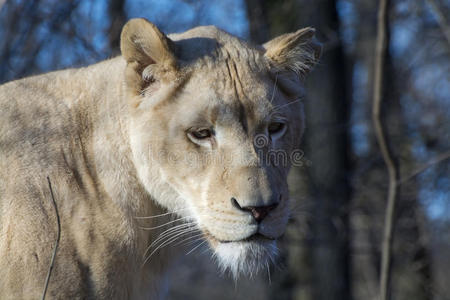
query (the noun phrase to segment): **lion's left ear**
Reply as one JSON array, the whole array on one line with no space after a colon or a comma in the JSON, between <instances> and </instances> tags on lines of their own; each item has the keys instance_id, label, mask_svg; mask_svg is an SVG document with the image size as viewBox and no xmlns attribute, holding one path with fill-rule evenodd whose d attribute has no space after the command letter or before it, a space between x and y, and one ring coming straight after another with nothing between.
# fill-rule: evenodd
<instances>
[{"instance_id":1,"label":"lion's left ear","mask_svg":"<svg viewBox=\"0 0 450 300\"><path fill-rule=\"evenodd\" d=\"M127 22L123 28L121 35L121 44L120 46L122 55L127 62L126 77L127 86L134 92L138 94L144 90L152 82L157 81L171 73L175 73L177 68L177 62L174 53L174 45L172 41L153 24L145 19L137 18Z\"/></svg>"},{"instance_id":2,"label":"lion's left ear","mask_svg":"<svg viewBox=\"0 0 450 300\"><path fill-rule=\"evenodd\" d=\"M293 33L284 34L273 39L263 45L264 49L266 50L265 55L268 58L279 68L286 69L293 71L300 76L304 76L310 72L321 56L322 48L321 44L314 38L315 33L315 29L308 27L299 30Z\"/></svg>"}]
</instances>

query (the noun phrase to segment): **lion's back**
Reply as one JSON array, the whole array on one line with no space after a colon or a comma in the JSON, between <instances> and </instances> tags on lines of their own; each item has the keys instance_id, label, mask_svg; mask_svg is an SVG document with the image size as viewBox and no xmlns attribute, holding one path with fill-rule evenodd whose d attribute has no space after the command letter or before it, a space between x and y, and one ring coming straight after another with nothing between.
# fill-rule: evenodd
<instances>
[{"instance_id":1,"label":"lion's back","mask_svg":"<svg viewBox=\"0 0 450 300\"><path fill-rule=\"evenodd\" d=\"M56 218L46 177L50 176L55 184L64 180L61 167L63 162L60 154L70 143L71 130L70 125L71 113L58 91L51 88L56 77L60 77L61 73L51 73L11 82L0 86L0 249L0 290L0 299L7 299L14 297L40 297L50 262L52 251L56 238ZM66 265L69 270L75 266ZM1 293L8 290L6 296Z\"/></svg>"},{"instance_id":2,"label":"lion's back","mask_svg":"<svg viewBox=\"0 0 450 300\"><path fill-rule=\"evenodd\" d=\"M122 259L119 255L114 256L112 250L116 236L122 234L120 230L111 232L110 222L117 219L120 212L115 205L104 205L109 198L98 178L93 151L93 132L95 125L101 133L105 122L117 119L115 112L109 111L102 120L97 108L105 105L104 98L115 108L114 102L118 97L119 80L124 62L119 57L83 68L58 71L15 81L0 85L0 279L0 299L23 299L40 298L49 268L58 230L55 210L47 177L50 179L61 222L61 238L49 288L48 295L55 298L83 299L92 298L94 291L99 298L124 298L107 296L126 291L122 289L112 290L109 285L119 285L125 283L102 279L104 268L119 263L110 261L115 257ZM97 266L94 271L89 269L90 264ZM91 280L97 280L94 287Z\"/></svg>"},{"instance_id":3,"label":"lion's back","mask_svg":"<svg viewBox=\"0 0 450 300\"><path fill-rule=\"evenodd\" d=\"M2 198L15 195L17 196L23 193L28 193L26 187L32 185L33 179L37 179L55 166L55 154L64 142L65 137L63 124L67 121L67 111L62 104L57 102L57 95L49 90L54 74L48 74L15 81L0 86L0 189Z\"/></svg>"}]
</instances>

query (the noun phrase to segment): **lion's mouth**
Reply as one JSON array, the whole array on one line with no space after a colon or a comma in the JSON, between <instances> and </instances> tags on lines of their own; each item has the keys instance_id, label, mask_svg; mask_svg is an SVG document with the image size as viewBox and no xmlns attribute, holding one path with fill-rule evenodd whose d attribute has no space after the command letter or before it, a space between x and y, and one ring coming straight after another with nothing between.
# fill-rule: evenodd
<instances>
[{"instance_id":1,"label":"lion's mouth","mask_svg":"<svg viewBox=\"0 0 450 300\"><path fill-rule=\"evenodd\" d=\"M216 239L218 242L223 243L242 242L263 241L271 240L272 241L277 239L273 238L264 235L260 233L255 233L248 237L243 239L237 240L220 240Z\"/></svg>"},{"instance_id":2,"label":"lion's mouth","mask_svg":"<svg viewBox=\"0 0 450 300\"><path fill-rule=\"evenodd\" d=\"M240 242L255 242L274 241L278 239L276 238L268 236L267 236L259 232L254 233L250 235L247 237L237 240L224 240L220 239L215 236L210 232L206 229L204 228L202 229L204 237L208 239L209 239L212 245L219 244L237 243Z\"/></svg>"}]
</instances>

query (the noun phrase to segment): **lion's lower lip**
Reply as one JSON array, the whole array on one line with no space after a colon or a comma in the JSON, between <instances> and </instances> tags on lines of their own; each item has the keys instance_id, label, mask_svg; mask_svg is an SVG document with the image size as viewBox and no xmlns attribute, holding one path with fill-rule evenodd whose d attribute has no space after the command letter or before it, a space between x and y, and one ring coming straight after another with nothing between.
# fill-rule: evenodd
<instances>
[{"instance_id":1,"label":"lion's lower lip","mask_svg":"<svg viewBox=\"0 0 450 300\"><path fill-rule=\"evenodd\" d=\"M256 233L246 238L239 240L219 240L220 243L224 243L239 242L246 242L262 240L275 240L275 238L271 238L259 233Z\"/></svg>"}]
</instances>

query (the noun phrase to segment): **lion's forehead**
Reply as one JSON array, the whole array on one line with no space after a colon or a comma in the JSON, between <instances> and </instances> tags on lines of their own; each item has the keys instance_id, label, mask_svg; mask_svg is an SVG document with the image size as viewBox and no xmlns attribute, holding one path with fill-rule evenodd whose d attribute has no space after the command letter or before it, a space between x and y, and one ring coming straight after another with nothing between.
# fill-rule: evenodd
<instances>
[{"instance_id":1,"label":"lion's forehead","mask_svg":"<svg viewBox=\"0 0 450 300\"><path fill-rule=\"evenodd\" d=\"M227 33L213 26L199 26L183 33L170 35L170 38L174 41L178 58L184 61L194 61L200 59L200 58L209 59L209 63L223 59L233 58L237 60L252 62L250 61L259 62L264 55L264 51L262 47L258 45L251 44Z\"/></svg>"},{"instance_id":2,"label":"lion's forehead","mask_svg":"<svg viewBox=\"0 0 450 300\"><path fill-rule=\"evenodd\" d=\"M253 68L247 63L229 58L217 60L214 66L208 65L197 65L193 71L185 90L187 95L186 104L192 105L197 103L199 108L210 111L215 119L221 116L233 116L241 119L243 114L252 116L256 119L264 119L269 115L275 106L286 101L285 96L276 90L274 78L270 76L269 72L260 68Z\"/></svg>"},{"instance_id":3,"label":"lion's forehead","mask_svg":"<svg viewBox=\"0 0 450 300\"><path fill-rule=\"evenodd\" d=\"M183 102L183 105L177 107L179 111L184 113L184 121L194 124L201 124L207 122L214 124L219 124L229 127L233 127L237 124L241 125L246 124L247 127L253 127L268 119L273 112L276 101L271 101L270 94L260 87L261 91L247 91L241 85L241 83L229 81L221 81L219 88L216 84L212 84L208 88L203 90L193 83L193 87L197 92L194 97L189 93L187 97L177 103Z\"/></svg>"},{"instance_id":4,"label":"lion's forehead","mask_svg":"<svg viewBox=\"0 0 450 300\"><path fill-rule=\"evenodd\" d=\"M270 118L274 111L274 107L287 100L281 95L274 93L274 82L263 78L243 78L243 76L224 75L222 80L218 80L212 83L211 87L209 87L210 91L205 93L204 98L200 101L205 104L199 108L209 114L212 120L219 123L231 125L236 122L241 124L246 123L251 127Z\"/></svg>"}]
</instances>

